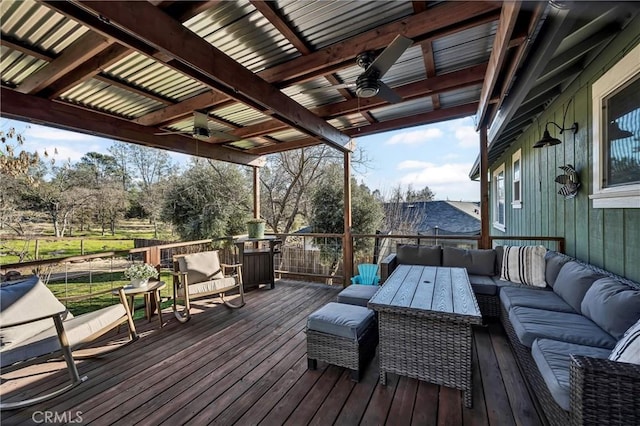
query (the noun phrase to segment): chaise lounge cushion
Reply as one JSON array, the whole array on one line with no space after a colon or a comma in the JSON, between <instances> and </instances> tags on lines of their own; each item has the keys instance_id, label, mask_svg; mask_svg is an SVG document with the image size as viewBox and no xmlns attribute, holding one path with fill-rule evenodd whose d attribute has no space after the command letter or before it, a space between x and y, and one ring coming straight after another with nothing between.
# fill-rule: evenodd
<instances>
[{"instance_id":1,"label":"chaise lounge cushion","mask_svg":"<svg viewBox=\"0 0 640 426\"><path fill-rule=\"evenodd\" d=\"M477 275L469 274L468 277L471 285L475 294L481 294L489 296L494 296L497 292L497 287L495 282L492 277L483 275Z\"/></svg>"},{"instance_id":2,"label":"chaise lounge cushion","mask_svg":"<svg viewBox=\"0 0 640 426\"><path fill-rule=\"evenodd\" d=\"M558 312L519 306L513 306L509 313L509 319L520 342L530 348L536 338L544 338L583 345L612 349L616 343L616 339L601 329L593 322L581 314L576 313Z\"/></svg>"},{"instance_id":3,"label":"chaise lounge cushion","mask_svg":"<svg viewBox=\"0 0 640 426\"><path fill-rule=\"evenodd\" d=\"M446 267L459 267L467 269L468 274L490 276L494 275L496 252L492 249L487 250L475 249L470 250L451 247L443 247L443 254L442 265Z\"/></svg>"},{"instance_id":4,"label":"chaise lounge cushion","mask_svg":"<svg viewBox=\"0 0 640 426\"><path fill-rule=\"evenodd\" d=\"M640 291L632 288L610 277L606 277L595 281L586 293L581 305L582 313L615 338L620 339L624 334L640 317Z\"/></svg>"},{"instance_id":5,"label":"chaise lounge cushion","mask_svg":"<svg viewBox=\"0 0 640 426\"><path fill-rule=\"evenodd\" d=\"M581 312L581 305L586 293L594 282L604 276L597 273L583 265L577 262L571 261L563 265L557 277L553 290L578 312Z\"/></svg>"},{"instance_id":6,"label":"chaise lounge cushion","mask_svg":"<svg viewBox=\"0 0 640 426\"><path fill-rule=\"evenodd\" d=\"M396 257L399 264L405 264L429 266L442 266L442 246L438 246L400 245L397 249Z\"/></svg>"},{"instance_id":7,"label":"chaise lounge cushion","mask_svg":"<svg viewBox=\"0 0 640 426\"><path fill-rule=\"evenodd\" d=\"M575 313L575 310L569 305L559 296L549 289L543 289L531 287L506 287L501 290L499 295L500 303L508 313L514 306L522 306L552 311Z\"/></svg>"},{"instance_id":8,"label":"chaise lounge cushion","mask_svg":"<svg viewBox=\"0 0 640 426\"><path fill-rule=\"evenodd\" d=\"M352 305L348 305L334 302L330 302L314 312L308 317L307 324L308 329L336 336L357 340L362 336L369 325L374 319L374 312L368 308Z\"/></svg>"},{"instance_id":9,"label":"chaise lounge cushion","mask_svg":"<svg viewBox=\"0 0 640 426\"><path fill-rule=\"evenodd\" d=\"M595 358L606 359L611 351L607 349L569 343L547 339L536 339L532 346L532 356L534 361L554 400L566 411L570 411L570 356L571 354Z\"/></svg>"}]
</instances>

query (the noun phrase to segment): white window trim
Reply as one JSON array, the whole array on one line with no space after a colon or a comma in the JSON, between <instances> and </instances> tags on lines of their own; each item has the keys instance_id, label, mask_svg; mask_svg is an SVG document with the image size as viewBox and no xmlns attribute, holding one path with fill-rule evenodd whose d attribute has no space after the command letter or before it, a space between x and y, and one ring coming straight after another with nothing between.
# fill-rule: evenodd
<instances>
[{"instance_id":1,"label":"white window trim","mask_svg":"<svg viewBox=\"0 0 640 426\"><path fill-rule=\"evenodd\" d=\"M503 201L505 205L504 217L505 223L498 222L499 215L498 212L498 202L497 179L499 174L502 173L503 179L504 184L506 184L505 167L504 163L497 168L493 171L492 176L492 191L493 219L493 227L503 232L507 231L506 230L506 192Z\"/></svg>"},{"instance_id":2,"label":"white window trim","mask_svg":"<svg viewBox=\"0 0 640 426\"><path fill-rule=\"evenodd\" d=\"M512 200L511 205L513 209L522 209L522 192L523 170L523 164L521 160L521 149L518 149L512 156ZM515 185L516 181L515 176L515 164L518 160L520 171L520 176L518 180L519 184L518 199L516 199L516 190Z\"/></svg>"},{"instance_id":3,"label":"white window trim","mask_svg":"<svg viewBox=\"0 0 640 426\"><path fill-rule=\"evenodd\" d=\"M603 135L601 111L603 99L630 80L640 72L640 44L618 62L592 85L592 116L593 124L592 128L593 152L593 192L589 197L593 203L593 208L640 208L640 184L633 184L609 188L603 187L604 165Z\"/></svg>"}]
</instances>

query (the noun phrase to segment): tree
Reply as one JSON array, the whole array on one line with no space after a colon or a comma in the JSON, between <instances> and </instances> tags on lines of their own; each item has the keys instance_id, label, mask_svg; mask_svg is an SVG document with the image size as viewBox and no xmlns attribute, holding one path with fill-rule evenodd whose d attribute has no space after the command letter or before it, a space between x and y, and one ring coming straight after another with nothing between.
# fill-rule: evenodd
<instances>
[{"instance_id":1,"label":"tree","mask_svg":"<svg viewBox=\"0 0 640 426\"><path fill-rule=\"evenodd\" d=\"M312 200L312 213L311 222L314 232L323 233L344 233L344 188L342 170L339 166L335 166L330 169L314 194ZM356 234L374 234L382 222L383 212L381 204L374 196L366 185L358 185L356 180L352 178L351 192L352 212L352 232ZM323 243L320 247L322 260L330 264L335 273L342 255L342 240L338 238L323 239ZM362 253L373 249L373 242L369 239L357 239L354 244L354 252Z\"/></svg>"},{"instance_id":2,"label":"tree","mask_svg":"<svg viewBox=\"0 0 640 426\"><path fill-rule=\"evenodd\" d=\"M163 217L172 222L181 238L185 240L195 240L207 238L214 238L243 233L246 228L246 221L251 211L251 182L247 175L238 166L213 160L194 159L190 168L181 175L176 177L169 185L164 206L164 213Z\"/></svg>"}]
</instances>

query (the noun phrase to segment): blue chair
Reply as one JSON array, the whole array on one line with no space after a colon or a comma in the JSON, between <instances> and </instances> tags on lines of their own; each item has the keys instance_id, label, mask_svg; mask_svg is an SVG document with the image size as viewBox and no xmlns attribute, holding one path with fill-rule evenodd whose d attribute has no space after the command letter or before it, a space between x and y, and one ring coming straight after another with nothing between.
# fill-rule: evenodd
<instances>
[{"instance_id":1,"label":"blue chair","mask_svg":"<svg viewBox=\"0 0 640 426\"><path fill-rule=\"evenodd\" d=\"M351 278L351 284L372 285L378 285L379 281L378 270L379 268L377 264L358 264L358 270L359 274Z\"/></svg>"}]
</instances>

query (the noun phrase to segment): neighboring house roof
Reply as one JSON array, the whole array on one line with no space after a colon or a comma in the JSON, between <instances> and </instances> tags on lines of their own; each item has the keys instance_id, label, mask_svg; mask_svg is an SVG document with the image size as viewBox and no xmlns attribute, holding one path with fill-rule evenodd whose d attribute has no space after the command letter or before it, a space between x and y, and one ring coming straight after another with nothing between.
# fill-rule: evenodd
<instances>
[{"instance_id":1,"label":"neighboring house roof","mask_svg":"<svg viewBox=\"0 0 640 426\"><path fill-rule=\"evenodd\" d=\"M417 233L425 235L479 235L481 226L480 223L480 210L479 203L467 202L437 201L430 201L428 202L402 203L400 207L403 216L408 218L418 216L419 222L417 229Z\"/></svg>"}]
</instances>

